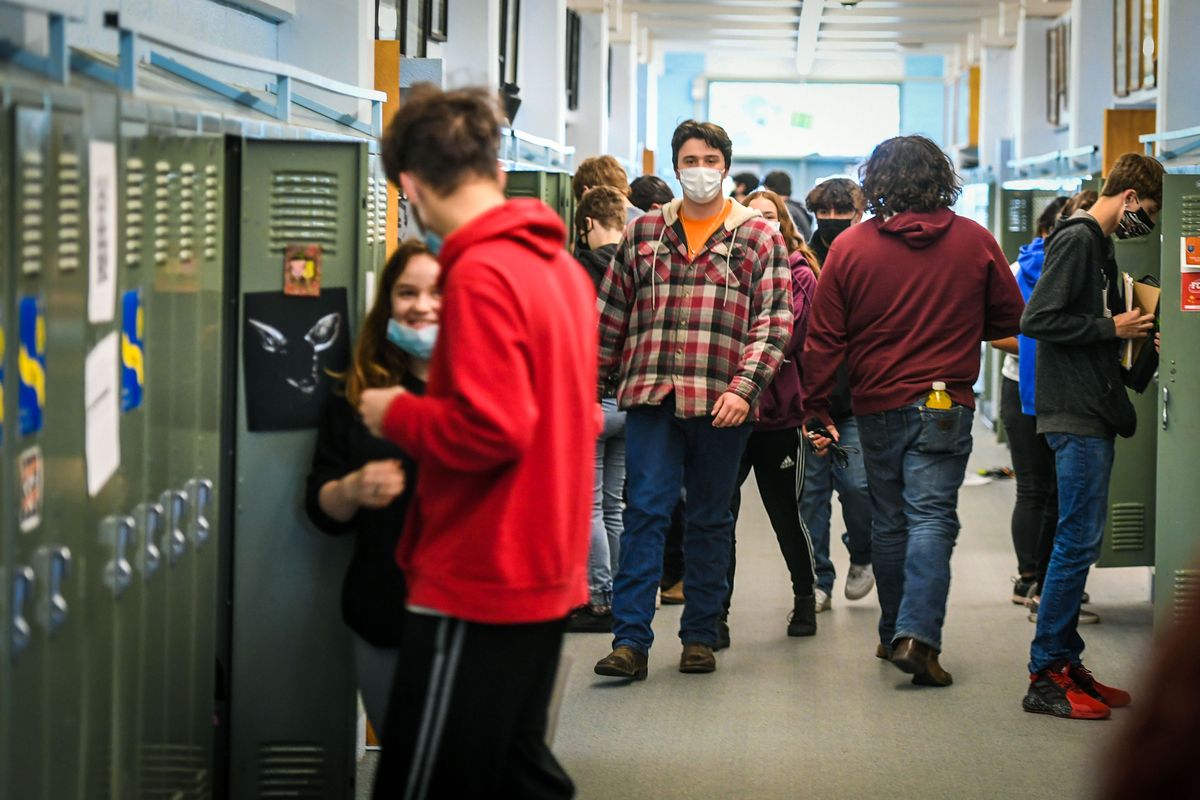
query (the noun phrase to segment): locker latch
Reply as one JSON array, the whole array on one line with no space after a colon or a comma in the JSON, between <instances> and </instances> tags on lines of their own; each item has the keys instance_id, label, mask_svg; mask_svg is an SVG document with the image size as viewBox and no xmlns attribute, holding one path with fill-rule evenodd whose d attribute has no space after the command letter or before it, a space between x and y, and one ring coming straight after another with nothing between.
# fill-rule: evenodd
<instances>
[{"instance_id":1,"label":"locker latch","mask_svg":"<svg viewBox=\"0 0 1200 800\"><path fill-rule=\"evenodd\" d=\"M1162 390L1163 394L1162 403L1162 413L1161 424L1163 430L1167 430L1169 419L1169 410L1170 395L1168 387L1164 386Z\"/></svg>"},{"instance_id":2,"label":"locker latch","mask_svg":"<svg viewBox=\"0 0 1200 800\"><path fill-rule=\"evenodd\" d=\"M26 602L32 593L35 581L34 571L27 566L13 568L12 589L12 626L10 642L10 658L15 661L30 644L32 632L24 613L24 609Z\"/></svg>"},{"instance_id":3,"label":"locker latch","mask_svg":"<svg viewBox=\"0 0 1200 800\"><path fill-rule=\"evenodd\" d=\"M194 548L199 549L207 542L211 534L211 526L207 516L208 506L210 502L213 489L213 482L208 479L197 479L188 480L184 490L191 509L191 515L188 532L189 538Z\"/></svg>"},{"instance_id":4,"label":"locker latch","mask_svg":"<svg viewBox=\"0 0 1200 800\"><path fill-rule=\"evenodd\" d=\"M183 491L175 490L168 490L160 497L160 504L164 510L165 520L165 528L163 550L167 553L168 563L173 566L182 558L186 551L187 540L184 533L181 529L186 508L186 496Z\"/></svg>"},{"instance_id":5,"label":"locker latch","mask_svg":"<svg viewBox=\"0 0 1200 800\"><path fill-rule=\"evenodd\" d=\"M142 503L135 508L133 514L140 546L136 557L136 567L141 572L143 583L149 582L157 573L161 564L161 551L156 544L164 513L162 505L155 503Z\"/></svg>"},{"instance_id":6,"label":"locker latch","mask_svg":"<svg viewBox=\"0 0 1200 800\"><path fill-rule=\"evenodd\" d=\"M104 566L104 583L112 592L115 598L120 598L132 584L133 568L127 556L131 540L135 533L135 522L132 516L114 515L102 520L100 527L100 537L102 542L112 548L112 558Z\"/></svg>"},{"instance_id":7,"label":"locker latch","mask_svg":"<svg viewBox=\"0 0 1200 800\"><path fill-rule=\"evenodd\" d=\"M70 549L64 546L43 546L36 551L34 564L35 572L40 573L45 592L43 601L37 607L38 622L47 630L49 636L53 636L66 624L70 610L62 592L63 582L70 576L72 555Z\"/></svg>"}]
</instances>

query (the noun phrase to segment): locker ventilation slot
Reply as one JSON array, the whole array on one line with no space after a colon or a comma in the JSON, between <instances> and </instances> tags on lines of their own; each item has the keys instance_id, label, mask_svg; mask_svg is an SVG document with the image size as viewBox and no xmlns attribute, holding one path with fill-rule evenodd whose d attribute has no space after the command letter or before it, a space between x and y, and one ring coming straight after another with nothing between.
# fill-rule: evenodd
<instances>
[{"instance_id":1,"label":"locker ventilation slot","mask_svg":"<svg viewBox=\"0 0 1200 800\"><path fill-rule=\"evenodd\" d=\"M1190 614L1200 607L1200 569L1181 569L1175 571L1173 583L1172 616L1176 622L1181 622Z\"/></svg>"},{"instance_id":2,"label":"locker ventilation slot","mask_svg":"<svg viewBox=\"0 0 1200 800\"><path fill-rule=\"evenodd\" d=\"M43 220L44 168L41 154L37 152L28 152L23 155L21 172L22 186L21 209L20 262L24 273L40 272L43 253L42 245L43 237Z\"/></svg>"},{"instance_id":3,"label":"locker ventilation slot","mask_svg":"<svg viewBox=\"0 0 1200 800\"><path fill-rule=\"evenodd\" d=\"M369 177L368 182L366 226L366 242L369 246L375 244L379 223L378 214L376 186L377 180L373 177Z\"/></svg>"},{"instance_id":4,"label":"locker ventilation slot","mask_svg":"<svg viewBox=\"0 0 1200 800\"><path fill-rule=\"evenodd\" d=\"M270 250L282 253L288 244L319 244L325 253L336 254L338 241L338 176L333 173L320 173L280 171L272 176L271 202Z\"/></svg>"},{"instance_id":5,"label":"locker ventilation slot","mask_svg":"<svg viewBox=\"0 0 1200 800\"><path fill-rule=\"evenodd\" d=\"M320 745L301 743L260 744L258 756L258 797L264 800L275 798L322 798L326 796L326 752Z\"/></svg>"},{"instance_id":6,"label":"locker ventilation slot","mask_svg":"<svg viewBox=\"0 0 1200 800\"><path fill-rule=\"evenodd\" d=\"M217 258L218 240L217 236L218 224L218 215L217 211L219 196L219 170L216 165L210 164L205 167L204 188L204 198L203 255L205 260L212 261Z\"/></svg>"},{"instance_id":7,"label":"locker ventilation slot","mask_svg":"<svg viewBox=\"0 0 1200 800\"><path fill-rule=\"evenodd\" d=\"M81 179L78 156L74 153L61 153L58 159L58 176L59 192L58 215L58 265L61 270L76 270L80 264L80 251Z\"/></svg>"},{"instance_id":8,"label":"locker ventilation slot","mask_svg":"<svg viewBox=\"0 0 1200 800\"><path fill-rule=\"evenodd\" d=\"M190 163L182 163L179 178L181 186L179 193L181 201L178 219L179 223L176 230L180 261L185 263L194 261L195 255L195 229L196 211L195 204L197 181L195 164Z\"/></svg>"},{"instance_id":9,"label":"locker ventilation slot","mask_svg":"<svg viewBox=\"0 0 1200 800\"><path fill-rule=\"evenodd\" d=\"M1018 196L1009 199L1006 216L1006 227L1008 232L1022 232L1027 230L1028 225L1030 200L1026 197Z\"/></svg>"},{"instance_id":10,"label":"locker ventilation slot","mask_svg":"<svg viewBox=\"0 0 1200 800\"><path fill-rule=\"evenodd\" d=\"M165 265L170 257L170 246L171 204L172 188L178 174L172 172L172 166L169 161L161 160L155 164L155 184L153 189L154 203L154 224L152 229L154 246L154 260L157 265Z\"/></svg>"},{"instance_id":11,"label":"locker ventilation slot","mask_svg":"<svg viewBox=\"0 0 1200 800\"><path fill-rule=\"evenodd\" d=\"M1120 503L1112 505L1111 511L1112 527L1111 549L1115 552L1142 551L1146 546L1146 513L1144 504L1138 503Z\"/></svg>"},{"instance_id":12,"label":"locker ventilation slot","mask_svg":"<svg viewBox=\"0 0 1200 800\"><path fill-rule=\"evenodd\" d=\"M142 249L145 225L145 210L142 198L145 190L145 167L141 158L129 158L126 163L125 222L125 263L133 268L142 264Z\"/></svg>"},{"instance_id":13,"label":"locker ventilation slot","mask_svg":"<svg viewBox=\"0 0 1200 800\"><path fill-rule=\"evenodd\" d=\"M212 793L206 755L203 748L192 745L163 745L144 746L142 753L142 797L163 798L167 800L211 800Z\"/></svg>"}]
</instances>

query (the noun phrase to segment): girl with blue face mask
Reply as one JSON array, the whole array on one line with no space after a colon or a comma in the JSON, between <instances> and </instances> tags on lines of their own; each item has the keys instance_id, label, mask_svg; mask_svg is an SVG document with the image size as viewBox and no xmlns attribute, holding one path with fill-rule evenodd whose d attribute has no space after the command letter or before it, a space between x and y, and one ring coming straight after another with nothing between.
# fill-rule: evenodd
<instances>
[{"instance_id":1,"label":"girl with blue face mask","mask_svg":"<svg viewBox=\"0 0 1200 800\"><path fill-rule=\"evenodd\" d=\"M399 654L402 615L395 611L404 607L408 592L394 555L417 479L415 464L408 454L392 443L369 434L356 410L364 390L400 385L413 394L424 394L437 333L441 299L438 283L440 268L427 245L412 238L399 246L382 272L377 291L355 343L354 359L324 410L307 485L306 509L313 524L330 535L355 534L355 553L346 575L342 599L342 616L355 635L356 674L368 716L378 733L381 729Z\"/></svg>"}]
</instances>

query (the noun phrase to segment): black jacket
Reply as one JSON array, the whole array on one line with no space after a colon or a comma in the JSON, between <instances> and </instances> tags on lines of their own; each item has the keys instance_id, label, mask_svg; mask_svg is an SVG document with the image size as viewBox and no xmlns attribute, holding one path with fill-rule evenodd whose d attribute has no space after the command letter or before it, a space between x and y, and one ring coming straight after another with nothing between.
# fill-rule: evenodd
<instances>
[{"instance_id":1,"label":"black jacket","mask_svg":"<svg viewBox=\"0 0 1200 800\"><path fill-rule=\"evenodd\" d=\"M401 631L407 593L403 574L396 563L395 553L417 478L415 462L396 446L369 433L339 388L330 397L322 415L314 457L306 488L306 511L311 521L326 534L338 535L353 532L355 536L355 551L343 583L342 598L343 620L357 634L376 647L398 647L401 642ZM328 481L340 479L373 460L400 459L406 472L406 491L385 509L362 509L348 522L338 522L324 513L319 506L319 491ZM424 394L425 382L406 375L401 384L413 394Z\"/></svg>"},{"instance_id":2,"label":"black jacket","mask_svg":"<svg viewBox=\"0 0 1200 800\"><path fill-rule=\"evenodd\" d=\"M597 290L609 265L612 261L618 248L618 244L608 244L595 249L578 249L574 254L590 276Z\"/></svg>"},{"instance_id":3,"label":"black jacket","mask_svg":"<svg viewBox=\"0 0 1200 800\"><path fill-rule=\"evenodd\" d=\"M1097 437L1132 436L1136 429L1136 414L1122 381L1115 324L1105 311L1114 314L1124 311L1113 243L1091 216L1083 213L1062 222L1047 239L1044 269L1021 318L1021 332L1037 341L1036 392L1037 429L1039 433L1066 433Z\"/></svg>"}]
</instances>

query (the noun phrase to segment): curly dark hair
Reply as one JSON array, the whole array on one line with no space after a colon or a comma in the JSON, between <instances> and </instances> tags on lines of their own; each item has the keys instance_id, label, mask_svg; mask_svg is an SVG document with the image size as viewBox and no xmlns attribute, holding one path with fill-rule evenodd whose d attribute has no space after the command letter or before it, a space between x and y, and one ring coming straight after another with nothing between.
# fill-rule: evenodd
<instances>
[{"instance_id":1,"label":"curly dark hair","mask_svg":"<svg viewBox=\"0 0 1200 800\"><path fill-rule=\"evenodd\" d=\"M883 216L908 211L926 212L953 206L961 193L961 182L950 159L935 142L925 136L914 135L890 138L877 146L866 163L860 170L860 178L868 209L875 214Z\"/></svg>"},{"instance_id":2,"label":"curly dark hair","mask_svg":"<svg viewBox=\"0 0 1200 800\"><path fill-rule=\"evenodd\" d=\"M674 198L670 186L662 179L653 175L644 175L635 179L630 185L630 202L643 211L650 211L655 204L664 205L671 202Z\"/></svg>"},{"instance_id":3,"label":"curly dark hair","mask_svg":"<svg viewBox=\"0 0 1200 800\"><path fill-rule=\"evenodd\" d=\"M851 179L834 177L824 180L816 185L805 198L805 205L813 213L823 212L846 213L863 212L866 208L866 201L860 186Z\"/></svg>"}]
</instances>

